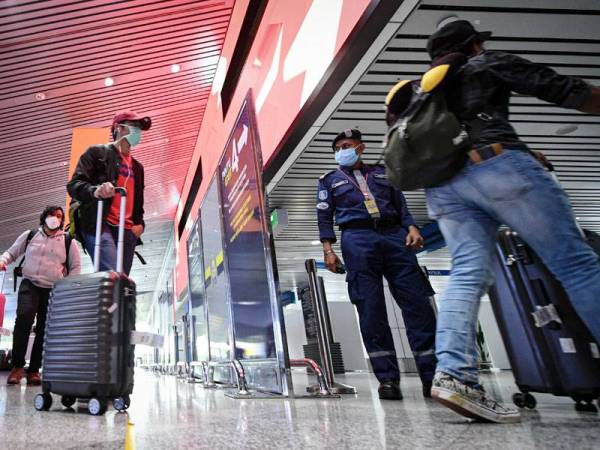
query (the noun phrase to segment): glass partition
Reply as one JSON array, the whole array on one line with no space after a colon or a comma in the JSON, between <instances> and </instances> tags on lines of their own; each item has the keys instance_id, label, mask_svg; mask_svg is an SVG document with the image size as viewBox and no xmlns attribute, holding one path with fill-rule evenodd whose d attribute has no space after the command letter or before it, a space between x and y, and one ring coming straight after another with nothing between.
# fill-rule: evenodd
<instances>
[{"instance_id":1,"label":"glass partition","mask_svg":"<svg viewBox=\"0 0 600 450\"><path fill-rule=\"evenodd\" d=\"M204 280L204 278L201 229L200 224L200 219L197 220L191 231L188 241L188 265L189 281L190 303L190 338L192 342L192 361L206 361L210 360L207 321L207 313Z\"/></svg>"},{"instance_id":2,"label":"glass partition","mask_svg":"<svg viewBox=\"0 0 600 450\"><path fill-rule=\"evenodd\" d=\"M209 349L210 361L217 361L230 360L232 356L231 349L231 315L229 301L229 280L225 268L222 242L221 215L219 202L218 187L214 178L201 207L201 236L203 251L203 276L205 297L208 310Z\"/></svg>"}]
</instances>

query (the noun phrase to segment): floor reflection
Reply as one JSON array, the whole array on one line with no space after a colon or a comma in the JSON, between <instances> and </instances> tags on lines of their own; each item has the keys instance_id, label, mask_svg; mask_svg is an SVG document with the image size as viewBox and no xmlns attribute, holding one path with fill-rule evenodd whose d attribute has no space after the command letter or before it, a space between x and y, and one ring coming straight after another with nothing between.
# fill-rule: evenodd
<instances>
[{"instance_id":1,"label":"floor reflection","mask_svg":"<svg viewBox=\"0 0 600 450\"><path fill-rule=\"evenodd\" d=\"M138 371L131 406L127 415L110 409L103 417L93 417L87 414L86 405L78 402L74 409L63 409L57 396L50 412L40 413L33 408L33 398L40 388L5 386L6 372L0 373L0 433L2 450L36 447L52 449L124 448L129 422L134 423L134 428L129 427L129 443L134 438L138 449L161 449L182 448L219 449L223 448L264 449L276 448L295 449L353 448L364 449L408 448L413 449L461 448L512 448L516 449L571 448L596 448L600 420L599 415L575 412L571 400L538 395L538 411L524 411L522 424L500 426L473 423L432 402L422 399L419 379L406 376L402 381L404 401L380 401L376 395L377 382L369 374L351 374L338 380L357 387L359 394L338 399L280 399L236 400L225 397L223 390L204 389L200 384L189 384L174 377ZM486 389L509 400L515 389L511 374L499 374L484 377ZM300 393L309 381L303 373L296 373L294 380Z\"/></svg>"}]
</instances>

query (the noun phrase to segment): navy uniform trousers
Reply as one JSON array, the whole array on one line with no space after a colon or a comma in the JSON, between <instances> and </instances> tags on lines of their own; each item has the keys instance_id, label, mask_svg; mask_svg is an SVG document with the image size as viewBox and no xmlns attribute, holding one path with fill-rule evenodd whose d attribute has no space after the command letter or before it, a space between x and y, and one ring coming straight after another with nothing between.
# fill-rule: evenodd
<instances>
[{"instance_id":1,"label":"navy uniform trousers","mask_svg":"<svg viewBox=\"0 0 600 450\"><path fill-rule=\"evenodd\" d=\"M369 356L375 375L380 382L400 379L400 374L393 339L387 316L384 293L383 276L387 280L391 292L402 312L409 342L422 381L427 382L432 380L436 368L435 346L436 318L430 299L433 294L429 282L419 268L415 254L405 245L406 231L398 225L379 229L347 229L343 231L341 242L343 259L347 268L347 278L350 301L357 307L363 341Z\"/></svg>"}]
</instances>

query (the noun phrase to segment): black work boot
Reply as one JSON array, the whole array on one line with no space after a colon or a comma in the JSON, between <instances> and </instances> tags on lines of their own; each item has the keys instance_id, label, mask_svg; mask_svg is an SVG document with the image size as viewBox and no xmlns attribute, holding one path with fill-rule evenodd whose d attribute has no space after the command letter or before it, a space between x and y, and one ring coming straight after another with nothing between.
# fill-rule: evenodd
<instances>
[{"instance_id":1,"label":"black work boot","mask_svg":"<svg viewBox=\"0 0 600 450\"><path fill-rule=\"evenodd\" d=\"M379 398L385 400L402 400L403 397L400 389L399 380L391 380L385 381L380 383L378 390Z\"/></svg>"}]
</instances>

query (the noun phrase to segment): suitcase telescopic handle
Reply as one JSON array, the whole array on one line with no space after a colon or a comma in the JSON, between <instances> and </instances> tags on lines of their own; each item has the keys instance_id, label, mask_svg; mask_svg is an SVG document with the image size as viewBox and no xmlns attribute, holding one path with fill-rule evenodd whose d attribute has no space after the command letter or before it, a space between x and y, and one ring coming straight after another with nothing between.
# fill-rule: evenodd
<instances>
[{"instance_id":1,"label":"suitcase telescopic handle","mask_svg":"<svg viewBox=\"0 0 600 450\"><path fill-rule=\"evenodd\" d=\"M125 188L121 187L115 187L115 193L119 193L121 195L118 230L117 251L116 271L120 273L123 271L123 260L125 220L125 216L127 196L127 192ZM94 271L98 273L100 265L100 249L102 229L103 217L104 199L99 199L98 203L94 252Z\"/></svg>"},{"instance_id":2,"label":"suitcase telescopic handle","mask_svg":"<svg viewBox=\"0 0 600 450\"><path fill-rule=\"evenodd\" d=\"M6 276L6 270L2 271L0 271L1 272L0 293L1 295L3 292L4 284Z\"/></svg>"}]
</instances>

